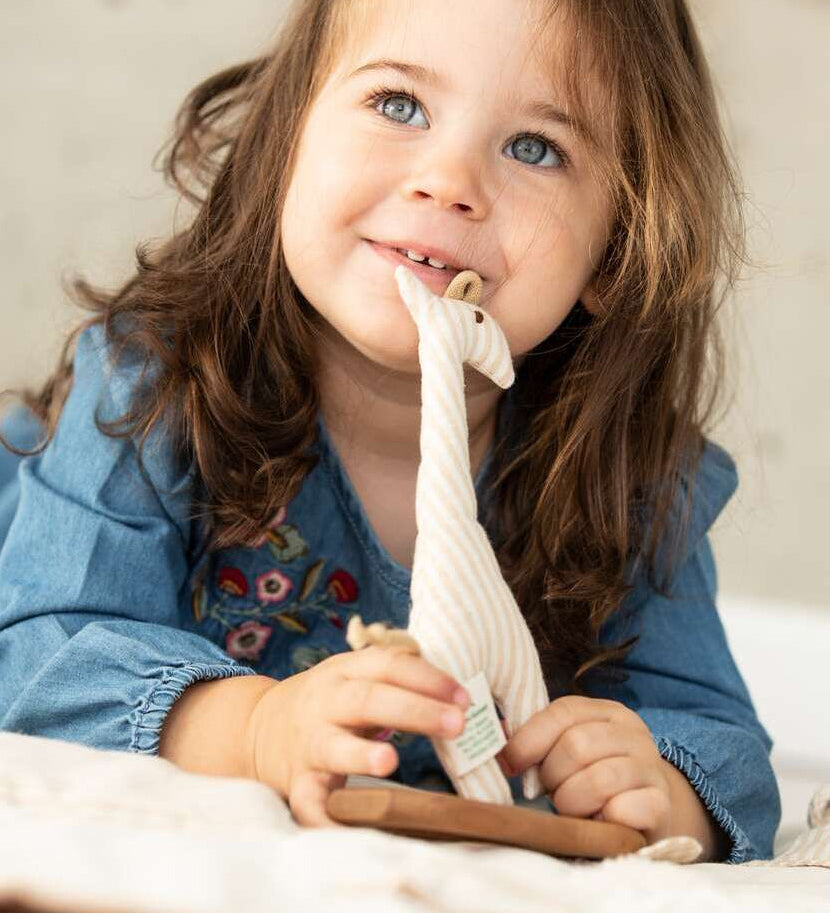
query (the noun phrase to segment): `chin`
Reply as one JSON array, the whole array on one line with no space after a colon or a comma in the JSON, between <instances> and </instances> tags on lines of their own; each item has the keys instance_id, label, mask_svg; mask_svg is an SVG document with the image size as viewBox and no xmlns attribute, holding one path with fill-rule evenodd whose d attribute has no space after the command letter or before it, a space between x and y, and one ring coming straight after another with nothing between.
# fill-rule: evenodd
<instances>
[{"instance_id":1,"label":"chin","mask_svg":"<svg viewBox=\"0 0 830 913\"><path fill-rule=\"evenodd\" d=\"M374 323L365 320L361 326L349 325L334 325L327 321L326 322L336 344L348 346L374 364L390 370L409 373L420 373L417 330L409 314L405 312L401 321L378 321Z\"/></svg>"},{"instance_id":2,"label":"chin","mask_svg":"<svg viewBox=\"0 0 830 913\"><path fill-rule=\"evenodd\" d=\"M409 349L401 348L391 349L388 345L378 344L376 345L358 345L357 347L365 357L377 365L388 370L403 373L420 375L420 366L417 348Z\"/></svg>"}]
</instances>

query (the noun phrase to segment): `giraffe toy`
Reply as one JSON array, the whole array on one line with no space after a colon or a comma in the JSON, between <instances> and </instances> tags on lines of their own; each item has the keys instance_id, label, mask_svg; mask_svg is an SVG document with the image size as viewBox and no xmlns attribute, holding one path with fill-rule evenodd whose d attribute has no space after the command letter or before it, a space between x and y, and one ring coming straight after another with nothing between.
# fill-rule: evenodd
<instances>
[{"instance_id":1,"label":"giraffe toy","mask_svg":"<svg viewBox=\"0 0 830 913\"><path fill-rule=\"evenodd\" d=\"M492 695L498 701L508 737L549 703L538 654L526 623L502 575L488 538L477 519L477 505L470 469L463 368L467 362L505 390L515 379L507 340L494 318L477 307L483 283L476 272L468 270L458 274L439 298L404 265L394 271L400 294L419 330L422 403L420 438L421 457L416 484L416 538L408 629L403 631L378 622L365 626L358 614L350 618L346 639L353 650L372 645L397 648L423 656L464 684L486 685L486 700L479 691L468 711L465 732L456 739L430 739L459 796L447 796L416 789L343 788L331 792L326 809L335 820L354 826L370 826L409 836L456 840L470 839L523 847L553 855L599 859L631 853L684 865L695 861L703 850L698 840L688 836L672 836L648 846L640 831L616 823L587 820L514 807L511 791L495 757L505 738L476 765L461 767L451 745L464 737L471 724L471 713L492 707ZM522 773L524 798L534 799L543 792L537 764Z\"/></svg>"},{"instance_id":2,"label":"giraffe toy","mask_svg":"<svg viewBox=\"0 0 830 913\"><path fill-rule=\"evenodd\" d=\"M508 737L549 702L537 652L530 631L501 572L487 534L477 519L477 502L471 474L463 368L467 362L505 390L516 380L507 339L495 319L477 307L482 285L479 275L470 269L457 275L442 298L434 293L403 264L394 270L399 292L419 330L419 357L421 369L420 463L416 482L416 539L412 573L410 614L407 631L425 658L466 685L474 679L492 707L491 691L504 717L504 729ZM505 741L499 724L500 742L483 762L464 770L450 739L432 738L432 744L457 793L463 797L512 806L510 786L494 756ZM522 774L523 794L531 800L542 792L537 765ZM476 723L482 725L487 709L474 703L468 710L466 730L472 711L480 715ZM356 643L357 627L350 627L351 643Z\"/></svg>"}]
</instances>

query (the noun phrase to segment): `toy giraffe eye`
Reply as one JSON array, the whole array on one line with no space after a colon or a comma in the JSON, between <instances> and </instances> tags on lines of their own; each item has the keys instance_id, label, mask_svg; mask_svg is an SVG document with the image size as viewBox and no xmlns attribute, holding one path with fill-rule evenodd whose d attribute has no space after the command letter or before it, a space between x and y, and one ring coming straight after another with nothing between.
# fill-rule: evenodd
<instances>
[{"instance_id":1,"label":"toy giraffe eye","mask_svg":"<svg viewBox=\"0 0 830 913\"><path fill-rule=\"evenodd\" d=\"M477 323L482 323L484 320L484 316L482 312L477 310L476 312L475 310L475 319Z\"/></svg>"}]
</instances>

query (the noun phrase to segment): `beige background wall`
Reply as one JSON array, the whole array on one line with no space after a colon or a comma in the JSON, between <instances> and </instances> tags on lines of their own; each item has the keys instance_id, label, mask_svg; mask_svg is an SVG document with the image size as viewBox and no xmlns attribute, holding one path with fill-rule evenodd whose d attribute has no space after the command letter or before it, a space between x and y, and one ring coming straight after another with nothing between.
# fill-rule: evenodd
<instances>
[{"instance_id":1,"label":"beige background wall","mask_svg":"<svg viewBox=\"0 0 830 913\"><path fill-rule=\"evenodd\" d=\"M693 0L722 96L729 133L744 170L753 253L765 269L747 277L731 305L730 329L737 397L728 419L714 436L736 457L742 485L716 527L714 538L724 597L771 600L783 606L827 606L830 601L830 563L825 556L825 521L830 501L827 465L830 454L829 368L825 350L830 329L830 231L825 213L830 197L827 37L830 33L830 6L812 0ZM276 0L72 0L4 0L0 9L0 114L4 139L0 159L0 387L39 380L57 352L62 334L78 317L62 300L60 276L80 268L94 281L113 283L130 271L137 241L167 233L173 222L173 197L149 165L184 94L196 81L215 69L252 54L266 41L282 5Z\"/></svg>"}]
</instances>

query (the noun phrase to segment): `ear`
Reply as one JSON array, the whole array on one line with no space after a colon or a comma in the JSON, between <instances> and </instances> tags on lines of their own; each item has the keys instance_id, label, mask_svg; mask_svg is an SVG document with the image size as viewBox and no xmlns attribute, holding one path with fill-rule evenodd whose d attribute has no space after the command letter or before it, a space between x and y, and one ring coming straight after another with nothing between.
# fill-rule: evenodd
<instances>
[{"instance_id":1,"label":"ear","mask_svg":"<svg viewBox=\"0 0 830 913\"><path fill-rule=\"evenodd\" d=\"M599 310L599 302L596 294L595 283L593 278L585 288L580 296L580 300L583 305L592 315L596 315Z\"/></svg>"}]
</instances>

